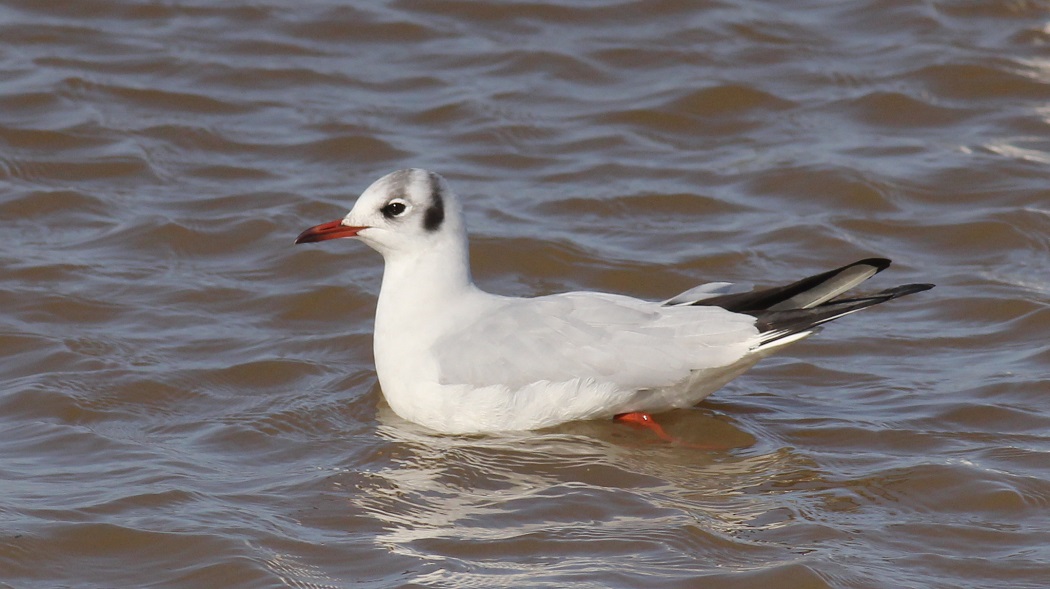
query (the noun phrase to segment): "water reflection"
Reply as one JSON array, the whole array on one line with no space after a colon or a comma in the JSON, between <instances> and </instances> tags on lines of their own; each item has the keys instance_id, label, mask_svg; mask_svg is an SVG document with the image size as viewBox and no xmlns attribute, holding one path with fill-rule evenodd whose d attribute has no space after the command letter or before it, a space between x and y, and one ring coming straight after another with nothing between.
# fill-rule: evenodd
<instances>
[{"instance_id":1,"label":"water reflection","mask_svg":"<svg viewBox=\"0 0 1050 589\"><path fill-rule=\"evenodd\" d=\"M800 550L790 544L763 541L755 532L789 526L798 518L795 491L820 483L821 474L811 463L791 450L760 443L738 423L700 410L675 412L667 417L667 426L675 431L715 426L721 439L750 441L727 450L703 451L647 438L647 433L619 424L601 421L570 424L555 430L469 437L440 435L400 419L385 407L380 410L378 432L390 452L368 466L367 484L349 500L383 525L374 542L397 554L432 561L467 559L520 567L526 555L549 554L582 567L607 565L610 552L671 566L715 567L696 562L696 555L718 551L719 569L765 565L796 558Z\"/></svg>"}]
</instances>

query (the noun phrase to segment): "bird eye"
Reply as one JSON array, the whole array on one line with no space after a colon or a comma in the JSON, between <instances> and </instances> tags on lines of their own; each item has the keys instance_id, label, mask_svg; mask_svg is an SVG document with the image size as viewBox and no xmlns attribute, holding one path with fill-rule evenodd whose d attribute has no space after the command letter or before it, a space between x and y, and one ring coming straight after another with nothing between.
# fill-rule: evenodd
<instances>
[{"instance_id":1,"label":"bird eye","mask_svg":"<svg viewBox=\"0 0 1050 589\"><path fill-rule=\"evenodd\" d=\"M404 202L398 201L393 201L381 208L382 214L387 218L392 218L400 215L405 212L406 206Z\"/></svg>"}]
</instances>

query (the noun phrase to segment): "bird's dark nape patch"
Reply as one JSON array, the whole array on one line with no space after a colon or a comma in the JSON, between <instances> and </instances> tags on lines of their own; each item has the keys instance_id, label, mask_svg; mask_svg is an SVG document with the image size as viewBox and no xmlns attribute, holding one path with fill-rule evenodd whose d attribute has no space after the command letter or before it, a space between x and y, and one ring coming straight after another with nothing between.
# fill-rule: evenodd
<instances>
[{"instance_id":1,"label":"bird's dark nape patch","mask_svg":"<svg viewBox=\"0 0 1050 589\"><path fill-rule=\"evenodd\" d=\"M440 178L433 174L429 176L431 191L430 205L425 211L423 223L424 229L433 232L440 228L445 218L444 204L442 196L442 188Z\"/></svg>"}]
</instances>

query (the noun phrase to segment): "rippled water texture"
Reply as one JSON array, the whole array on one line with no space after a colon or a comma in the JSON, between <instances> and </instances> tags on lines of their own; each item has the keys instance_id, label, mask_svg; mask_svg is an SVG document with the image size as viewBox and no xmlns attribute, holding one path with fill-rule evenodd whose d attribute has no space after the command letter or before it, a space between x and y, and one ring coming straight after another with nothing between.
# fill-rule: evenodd
<instances>
[{"instance_id":1,"label":"rippled water texture","mask_svg":"<svg viewBox=\"0 0 1050 589\"><path fill-rule=\"evenodd\" d=\"M362 2L84 0L75 2L7 1L0 4L0 468L0 587L662 587L1037 588L1050 580L1050 189L1050 12L1044 2L943 0L620 2L561 0L496 4L457 0ZM934 281L938 288L845 319L762 364L698 407L662 416L665 427L689 445L669 445L647 432L608 422L577 423L542 432L474 437L439 436L396 418L382 400L371 363L371 325L382 269L380 257L354 241L292 247L292 238L305 227L342 216L372 179L407 165L442 172L467 201L476 277L485 289L519 296L587 288L661 299L706 280L778 284L875 254L896 260L871 288Z\"/></svg>"}]
</instances>

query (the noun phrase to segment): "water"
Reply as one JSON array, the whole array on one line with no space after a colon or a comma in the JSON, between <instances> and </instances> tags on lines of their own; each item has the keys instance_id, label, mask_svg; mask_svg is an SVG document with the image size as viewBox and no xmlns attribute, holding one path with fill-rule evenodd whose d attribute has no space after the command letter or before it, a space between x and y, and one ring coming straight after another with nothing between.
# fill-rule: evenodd
<instances>
[{"instance_id":1,"label":"water","mask_svg":"<svg viewBox=\"0 0 1050 589\"><path fill-rule=\"evenodd\" d=\"M1050 373L1050 191L1050 11L1040 2L893 1L833 2L623 2L603 7L573 0L497 5L452 1L365 3L91 1L47 4L22 0L0 6L0 363L0 584L7 587L896 587L1043 587L1050 576L1050 415L1046 402ZM371 322L382 269L379 256L357 243L291 247L293 237L306 226L340 217L372 179L407 165L443 173L467 202L475 276L485 289L521 296L584 288L662 299L708 279L778 284L874 254L896 260L872 287L929 281L939 288L850 317L762 364L695 409L661 416L667 430L693 444L722 444L716 452L669 445L642 431L607 422L576 423L543 432L471 437L439 436L397 418L384 404L371 367Z\"/></svg>"}]
</instances>

